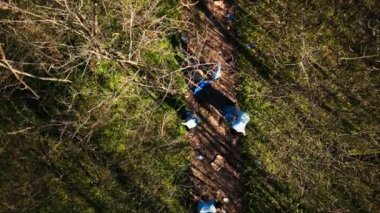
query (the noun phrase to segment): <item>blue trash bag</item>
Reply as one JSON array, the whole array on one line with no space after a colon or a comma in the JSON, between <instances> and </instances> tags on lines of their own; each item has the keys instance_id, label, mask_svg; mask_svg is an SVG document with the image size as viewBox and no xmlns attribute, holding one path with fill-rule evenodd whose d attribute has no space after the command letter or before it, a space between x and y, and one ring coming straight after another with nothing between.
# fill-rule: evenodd
<instances>
[{"instance_id":1,"label":"blue trash bag","mask_svg":"<svg viewBox=\"0 0 380 213\"><path fill-rule=\"evenodd\" d=\"M211 200L205 201L201 200L198 204L197 209L198 213L216 213L215 200Z\"/></svg>"}]
</instances>

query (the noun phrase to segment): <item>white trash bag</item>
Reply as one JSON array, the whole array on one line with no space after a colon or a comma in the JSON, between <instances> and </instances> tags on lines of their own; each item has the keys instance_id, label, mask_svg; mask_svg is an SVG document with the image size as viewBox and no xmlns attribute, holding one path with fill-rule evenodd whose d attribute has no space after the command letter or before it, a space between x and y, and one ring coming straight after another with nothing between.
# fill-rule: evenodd
<instances>
[{"instance_id":1,"label":"white trash bag","mask_svg":"<svg viewBox=\"0 0 380 213\"><path fill-rule=\"evenodd\" d=\"M197 126L197 120L194 118L190 119L188 121L184 122L181 123L184 125L189 129L191 129Z\"/></svg>"},{"instance_id":2,"label":"white trash bag","mask_svg":"<svg viewBox=\"0 0 380 213\"><path fill-rule=\"evenodd\" d=\"M216 69L216 70L213 71L212 76L212 80L216 80L220 78L222 74L221 68L221 64L218 62Z\"/></svg>"},{"instance_id":3,"label":"white trash bag","mask_svg":"<svg viewBox=\"0 0 380 213\"><path fill-rule=\"evenodd\" d=\"M232 128L237 132L242 133L244 135L246 135L245 128L248 123L250 120L250 118L248 114L244 112L240 111L237 116L236 120L231 123L232 124Z\"/></svg>"}]
</instances>

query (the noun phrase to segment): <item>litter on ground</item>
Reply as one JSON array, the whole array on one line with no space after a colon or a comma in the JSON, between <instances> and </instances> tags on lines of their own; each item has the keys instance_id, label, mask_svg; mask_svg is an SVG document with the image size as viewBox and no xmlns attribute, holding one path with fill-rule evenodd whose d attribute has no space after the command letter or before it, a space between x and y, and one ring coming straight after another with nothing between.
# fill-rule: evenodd
<instances>
[{"instance_id":1,"label":"litter on ground","mask_svg":"<svg viewBox=\"0 0 380 213\"><path fill-rule=\"evenodd\" d=\"M183 116L183 120L182 124L185 126L189 129L191 129L195 127L199 124L200 124L200 120L195 114L188 111L186 111Z\"/></svg>"},{"instance_id":2,"label":"litter on ground","mask_svg":"<svg viewBox=\"0 0 380 213\"><path fill-rule=\"evenodd\" d=\"M215 200L211 199L213 200L206 200L208 201L201 200L198 204L198 208L197 208L199 213L216 213Z\"/></svg>"},{"instance_id":3,"label":"litter on ground","mask_svg":"<svg viewBox=\"0 0 380 213\"><path fill-rule=\"evenodd\" d=\"M250 120L250 118L248 114L247 113L240 110L235 106L228 106L223 109L223 115L227 121L227 122L231 124L232 130L233 128L236 132L241 133L244 135L246 135L246 134L245 130L246 126Z\"/></svg>"}]
</instances>

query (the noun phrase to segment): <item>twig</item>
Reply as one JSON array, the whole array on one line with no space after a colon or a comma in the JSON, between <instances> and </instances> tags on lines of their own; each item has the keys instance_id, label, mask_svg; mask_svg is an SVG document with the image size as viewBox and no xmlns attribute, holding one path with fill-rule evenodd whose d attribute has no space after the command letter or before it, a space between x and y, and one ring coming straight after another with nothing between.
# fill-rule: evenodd
<instances>
[{"instance_id":1,"label":"twig","mask_svg":"<svg viewBox=\"0 0 380 213\"><path fill-rule=\"evenodd\" d=\"M38 99L40 98L35 91L31 88L19 77L17 73L15 73L13 69L10 69L10 71L14 74L18 81L22 83L25 87L26 88ZM0 46L0 57L2 62L4 59L9 66L4 66L4 67L8 69L11 67L9 64L6 60L4 52L1 45ZM1 62L0 65L1 65L3 66L3 65Z\"/></svg>"},{"instance_id":2,"label":"twig","mask_svg":"<svg viewBox=\"0 0 380 213\"><path fill-rule=\"evenodd\" d=\"M46 81L51 81L67 83L73 83L69 80L65 79L61 79L48 77L44 77L36 76L32 74L20 71L15 69L8 64L10 63L7 63L2 60L1 59L0 66L1 66L8 69L14 73L33 78Z\"/></svg>"},{"instance_id":3,"label":"twig","mask_svg":"<svg viewBox=\"0 0 380 213\"><path fill-rule=\"evenodd\" d=\"M345 57L339 59L341 60L354 60L368 58L378 57L380 55L370 55L368 56L354 57L349 58L351 57Z\"/></svg>"},{"instance_id":4,"label":"twig","mask_svg":"<svg viewBox=\"0 0 380 213\"><path fill-rule=\"evenodd\" d=\"M8 61L6 58L6 57L1 45L0 46L0 66L5 68L11 71L17 79L20 82L30 91L31 91L36 98L39 99L39 97L35 91L31 88L21 79L19 75L25 76L41 80L48 81L54 81L58 82L71 83L71 81L66 79L59 79L55 78L45 77L36 76L32 74L20 71L12 67L12 66Z\"/></svg>"},{"instance_id":5,"label":"twig","mask_svg":"<svg viewBox=\"0 0 380 213\"><path fill-rule=\"evenodd\" d=\"M5 134L10 135L16 135L16 134L24 132L34 128L35 127L28 127L20 130L17 130L12 132L8 132Z\"/></svg>"}]
</instances>

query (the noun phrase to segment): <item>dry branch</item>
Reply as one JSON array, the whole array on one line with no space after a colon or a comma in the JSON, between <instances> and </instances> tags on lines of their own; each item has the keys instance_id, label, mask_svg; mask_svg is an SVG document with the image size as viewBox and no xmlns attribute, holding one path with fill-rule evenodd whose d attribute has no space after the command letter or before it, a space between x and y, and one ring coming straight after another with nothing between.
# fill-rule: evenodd
<instances>
[{"instance_id":1,"label":"dry branch","mask_svg":"<svg viewBox=\"0 0 380 213\"><path fill-rule=\"evenodd\" d=\"M66 79L62 79L46 77L42 77L38 76L28 73L20 71L12 67L12 66L8 61L6 58L6 57L1 45L0 46L0 66L5 68L12 72L19 82L23 84L29 91L33 93L33 94L36 98L40 98L39 97L35 91L24 82L20 76L25 76L41 80L46 81L51 81L67 83L71 83L71 81Z\"/></svg>"}]
</instances>

